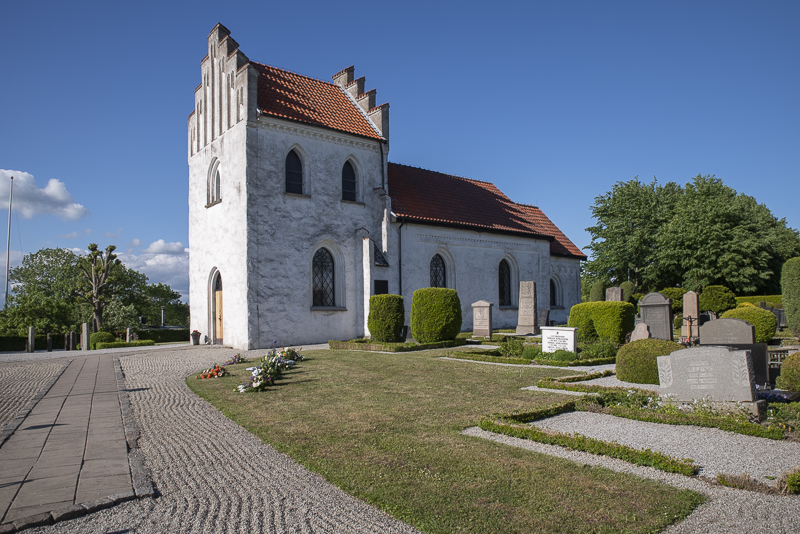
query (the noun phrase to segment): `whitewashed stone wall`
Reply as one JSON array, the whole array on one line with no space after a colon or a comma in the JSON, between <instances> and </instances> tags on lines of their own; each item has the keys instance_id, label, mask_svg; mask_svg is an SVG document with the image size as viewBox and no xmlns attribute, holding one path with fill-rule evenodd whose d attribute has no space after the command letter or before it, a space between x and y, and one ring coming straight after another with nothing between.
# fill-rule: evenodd
<instances>
[{"instance_id":1,"label":"whitewashed stone wall","mask_svg":"<svg viewBox=\"0 0 800 534\"><path fill-rule=\"evenodd\" d=\"M550 276L554 281L557 289L556 306L550 306L550 319L555 325L567 324L569 313L572 306L581 302L580 279L580 260L576 259L558 256L550 256ZM549 286L548 282L547 291L547 303L550 303Z\"/></svg>"}]
</instances>

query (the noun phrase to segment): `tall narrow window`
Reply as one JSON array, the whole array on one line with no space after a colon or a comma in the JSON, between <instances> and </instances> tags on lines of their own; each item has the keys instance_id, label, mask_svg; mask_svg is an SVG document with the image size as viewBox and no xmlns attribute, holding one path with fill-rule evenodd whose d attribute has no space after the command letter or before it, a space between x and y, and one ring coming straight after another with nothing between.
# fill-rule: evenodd
<instances>
[{"instance_id":1,"label":"tall narrow window","mask_svg":"<svg viewBox=\"0 0 800 534\"><path fill-rule=\"evenodd\" d=\"M286 158L286 192L290 193L303 194L303 172L301 159L295 151L291 150Z\"/></svg>"},{"instance_id":2,"label":"tall narrow window","mask_svg":"<svg viewBox=\"0 0 800 534\"><path fill-rule=\"evenodd\" d=\"M356 178L355 171L351 163L348 160L344 165L342 171L342 200L352 201L356 201L357 194L356 183Z\"/></svg>"},{"instance_id":3,"label":"tall narrow window","mask_svg":"<svg viewBox=\"0 0 800 534\"><path fill-rule=\"evenodd\" d=\"M499 297L499 306L511 306L511 274L510 267L507 261L504 258L499 265L498 279Z\"/></svg>"},{"instance_id":4,"label":"tall narrow window","mask_svg":"<svg viewBox=\"0 0 800 534\"><path fill-rule=\"evenodd\" d=\"M430 263L430 287L446 288L446 272L444 260L439 254L435 254Z\"/></svg>"},{"instance_id":5,"label":"tall narrow window","mask_svg":"<svg viewBox=\"0 0 800 534\"><path fill-rule=\"evenodd\" d=\"M331 307L335 306L334 281L334 263L332 254L326 248L320 248L316 252L313 258L312 267L313 289L313 306L320 306Z\"/></svg>"},{"instance_id":6,"label":"tall narrow window","mask_svg":"<svg viewBox=\"0 0 800 534\"><path fill-rule=\"evenodd\" d=\"M558 302L557 287L553 279L551 279L550 282L550 307L557 306Z\"/></svg>"},{"instance_id":7,"label":"tall narrow window","mask_svg":"<svg viewBox=\"0 0 800 534\"><path fill-rule=\"evenodd\" d=\"M221 189L220 180L221 182L219 167L220 162L215 157L209 169L207 187L207 206L210 206L221 201Z\"/></svg>"}]
</instances>

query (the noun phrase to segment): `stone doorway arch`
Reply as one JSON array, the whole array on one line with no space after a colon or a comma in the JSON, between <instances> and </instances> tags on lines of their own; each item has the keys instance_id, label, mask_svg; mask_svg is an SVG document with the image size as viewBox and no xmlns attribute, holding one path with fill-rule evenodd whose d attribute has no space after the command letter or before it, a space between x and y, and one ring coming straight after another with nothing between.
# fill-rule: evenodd
<instances>
[{"instance_id":1,"label":"stone doorway arch","mask_svg":"<svg viewBox=\"0 0 800 534\"><path fill-rule=\"evenodd\" d=\"M223 344L224 333L223 304L223 287L222 278L219 269L213 269L210 277L209 292L209 330L212 344Z\"/></svg>"}]
</instances>

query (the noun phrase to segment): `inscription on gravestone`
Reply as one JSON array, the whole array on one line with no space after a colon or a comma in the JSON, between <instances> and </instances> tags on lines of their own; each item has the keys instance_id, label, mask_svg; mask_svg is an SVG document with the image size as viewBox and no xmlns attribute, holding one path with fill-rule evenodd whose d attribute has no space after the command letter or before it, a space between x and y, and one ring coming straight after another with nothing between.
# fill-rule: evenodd
<instances>
[{"instance_id":1,"label":"inscription on gravestone","mask_svg":"<svg viewBox=\"0 0 800 534\"><path fill-rule=\"evenodd\" d=\"M492 329L492 308L493 304L489 302L481 300L472 304L473 316L473 336L478 337L491 337Z\"/></svg>"},{"instance_id":2,"label":"inscription on gravestone","mask_svg":"<svg viewBox=\"0 0 800 534\"><path fill-rule=\"evenodd\" d=\"M740 319L724 318L706 323L700 328L700 345L710 345L725 346L739 350L746 350L750 351L756 383L762 385L769 382L769 361L767 344L761 343L755 343L755 336L754 327L746 321Z\"/></svg>"},{"instance_id":3,"label":"inscription on gravestone","mask_svg":"<svg viewBox=\"0 0 800 534\"><path fill-rule=\"evenodd\" d=\"M649 326L651 337L671 341L673 340L673 329L671 309L671 299L658 292L646 294L639 303L642 321Z\"/></svg>"},{"instance_id":4,"label":"inscription on gravestone","mask_svg":"<svg viewBox=\"0 0 800 534\"><path fill-rule=\"evenodd\" d=\"M520 288L518 318L518 324L516 330L517 335L537 334L536 317L536 307L535 284L533 281L520 281Z\"/></svg>"},{"instance_id":5,"label":"inscription on gravestone","mask_svg":"<svg viewBox=\"0 0 800 534\"><path fill-rule=\"evenodd\" d=\"M542 352L551 353L557 350L567 350L575 353L576 343L576 332L577 328L561 327L548 327L540 326L542 337Z\"/></svg>"},{"instance_id":6,"label":"inscription on gravestone","mask_svg":"<svg viewBox=\"0 0 800 534\"><path fill-rule=\"evenodd\" d=\"M661 395L672 395L676 401L689 402L696 399L708 398L715 402L753 402L757 400L752 362L749 351L739 350L731 350L726 347L695 347L674 352L668 356L657 357Z\"/></svg>"},{"instance_id":7,"label":"inscription on gravestone","mask_svg":"<svg viewBox=\"0 0 800 534\"><path fill-rule=\"evenodd\" d=\"M622 287L611 287L606 289L606 296L605 301L613 301L622 302Z\"/></svg>"}]
</instances>

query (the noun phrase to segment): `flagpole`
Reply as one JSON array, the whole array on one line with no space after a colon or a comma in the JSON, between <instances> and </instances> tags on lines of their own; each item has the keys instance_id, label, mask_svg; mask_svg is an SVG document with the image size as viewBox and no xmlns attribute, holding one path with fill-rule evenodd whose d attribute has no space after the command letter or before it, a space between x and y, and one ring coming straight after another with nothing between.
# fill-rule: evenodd
<instances>
[{"instance_id":1,"label":"flagpole","mask_svg":"<svg viewBox=\"0 0 800 534\"><path fill-rule=\"evenodd\" d=\"M9 280L10 249L10 237L11 215L13 192L13 181L14 177L11 175L11 182L9 200L8 221L7 244L7 252L6 256L7 258L5 284L5 297L4 308L7 307L8 296Z\"/></svg>"}]
</instances>

